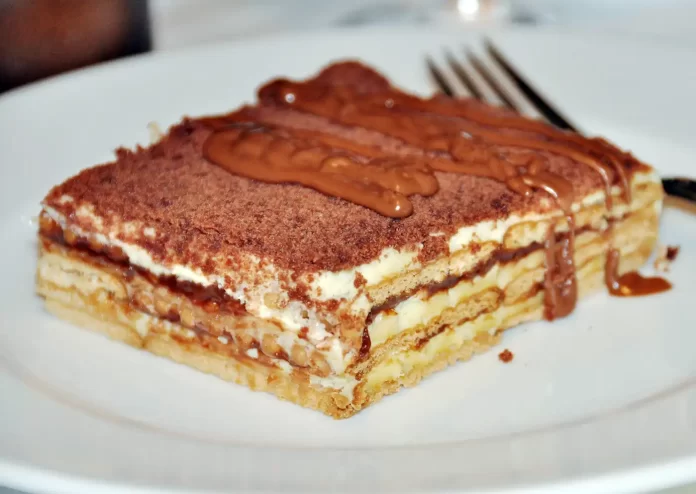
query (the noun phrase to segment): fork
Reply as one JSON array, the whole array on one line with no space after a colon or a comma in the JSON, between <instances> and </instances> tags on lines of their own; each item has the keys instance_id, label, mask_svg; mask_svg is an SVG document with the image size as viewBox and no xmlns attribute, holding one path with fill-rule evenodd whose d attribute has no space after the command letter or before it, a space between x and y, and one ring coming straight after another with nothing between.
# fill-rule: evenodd
<instances>
[{"instance_id":1,"label":"fork","mask_svg":"<svg viewBox=\"0 0 696 494\"><path fill-rule=\"evenodd\" d=\"M495 75L472 50L467 50L467 59L469 67L460 61L449 51L445 51L445 58L449 68L456 78L467 90L468 96L484 102L495 103L487 94L494 94L501 105L520 114L525 114L524 105L513 97L500 77ZM534 108L548 123L566 131L582 134L580 130L574 125L537 90L512 65L491 40L486 38L484 42L485 51L500 72L504 74L509 84L517 88L520 95L526 98L526 104ZM696 204L696 180L678 177L662 178L663 188L668 195L681 198ZM426 57L426 66L439 91L450 97L458 97L454 84L447 79L445 72L438 67L431 57Z\"/></svg>"}]
</instances>

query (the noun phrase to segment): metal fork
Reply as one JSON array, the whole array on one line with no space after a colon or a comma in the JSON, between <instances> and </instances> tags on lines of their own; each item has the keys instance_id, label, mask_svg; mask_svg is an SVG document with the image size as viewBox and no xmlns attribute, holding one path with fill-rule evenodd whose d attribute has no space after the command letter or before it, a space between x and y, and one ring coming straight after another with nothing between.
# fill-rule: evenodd
<instances>
[{"instance_id":1,"label":"metal fork","mask_svg":"<svg viewBox=\"0 0 696 494\"><path fill-rule=\"evenodd\" d=\"M489 39L484 39L485 51L493 63L504 76L508 84L517 88L517 92L525 98L521 101L511 95L500 76L496 76L481 59L472 50L467 50L467 63L461 63L449 50L445 54L445 59L450 70L467 91L469 96L484 102L495 103L488 95L493 94L500 104L520 114L528 113L523 107L532 107L549 123L565 131L583 133L565 117L539 91L535 90L523 75L517 71L502 53ZM668 195L681 198L696 204L696 180L685 178L668 177L662 179L663 188ZM428 71L441 92L450 97L458 97L455 86L431 58L427 56L426 63Z\"/></svg>"}]
</instances>

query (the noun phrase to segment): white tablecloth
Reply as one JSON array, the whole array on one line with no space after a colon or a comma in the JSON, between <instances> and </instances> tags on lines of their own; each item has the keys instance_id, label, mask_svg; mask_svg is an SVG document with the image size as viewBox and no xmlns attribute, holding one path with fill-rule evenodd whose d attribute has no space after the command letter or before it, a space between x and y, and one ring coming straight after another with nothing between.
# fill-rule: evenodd
<instances>
[{"instance_id":1,"label":"white tablecloth","mask_svg":"<svg viewBox=\"0 0 696 494\"><path fill-rule=\"evenodd\" d=\"M156 50L170 50L192 45L279 32L367 22L382 22L386 23L423 21L425 15L429 22L461 22L454 17L454 10L443 8L454 3L446 0L291 0L151 0L154 45ZM665 41L696 47L696 0L585 0L581 1L563 0L506 0L517 17L534 18L541 24L550 23L580 26L587 25L625 34L658 37ZM696 494L696 485L663 491L659 494ZM11 489L0 487L0 494L24 494ZM506 22L501 17L488 22Z\"/></svg>"}]
</instances>

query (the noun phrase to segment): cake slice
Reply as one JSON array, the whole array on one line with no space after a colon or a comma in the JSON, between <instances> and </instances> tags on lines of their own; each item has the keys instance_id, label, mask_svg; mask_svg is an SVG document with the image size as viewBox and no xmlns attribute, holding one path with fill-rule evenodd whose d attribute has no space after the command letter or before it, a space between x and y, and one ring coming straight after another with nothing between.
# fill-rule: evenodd
<instances>
[{"instance_id":1,"label":"cake slice","mask_svg":"<svg viewBox=\"0 0 696 494\"><path fill-rule=\"evenodd\" d=\"M342 419L436 371L496 345L503 330L527 321L564 317L574 309L577 298L621 281L617 276L644 264L655 244L663 194L659 178L651 168L602 139L587 139L471 100L423 99L400 92L374 70L351 61L332 65L308 81L273 80L259 90L258 102L226 115L184 120L151 147L118 151L116 161L88 169L51 190L43 202L40 221L37 287L49 310L61 318L198 369Z\"/></svg>"}]
</instances>

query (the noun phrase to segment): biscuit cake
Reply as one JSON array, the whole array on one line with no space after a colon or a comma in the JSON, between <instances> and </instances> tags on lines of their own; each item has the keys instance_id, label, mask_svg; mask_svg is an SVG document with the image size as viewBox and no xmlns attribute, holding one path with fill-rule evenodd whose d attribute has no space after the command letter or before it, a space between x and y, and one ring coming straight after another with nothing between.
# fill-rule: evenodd
<instances>
[{"instance_id":1,"label":"biscuit cake","mask_svg":"<svg viewBox=\"0 0 696 494\"><path fill-rule=\"evenodd\" d=\"M660 179L652 168L601 138L585 138L471 99L418 98L400 91L375 70L355 62L341 62L304 81L273 80L259 89L257 102L225 115L182 120L150 147L117 151L117 160L85 170L52 189L41 204L37 289L49 311L68 321L169 359L339 418L346 418L428 375L497 344L503 331L526 321L562 318L574 310L577 299L605 287L614 295L632 294L628 274L644 264L655 245L663 195Z\"/></svg>"}]
</instances>

